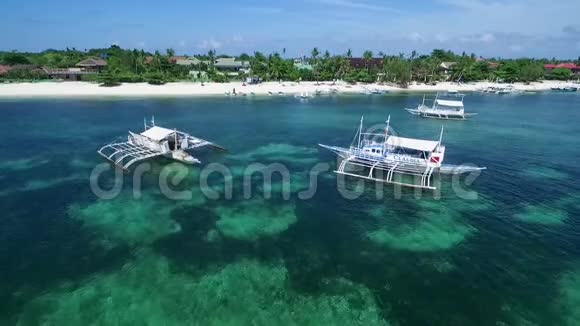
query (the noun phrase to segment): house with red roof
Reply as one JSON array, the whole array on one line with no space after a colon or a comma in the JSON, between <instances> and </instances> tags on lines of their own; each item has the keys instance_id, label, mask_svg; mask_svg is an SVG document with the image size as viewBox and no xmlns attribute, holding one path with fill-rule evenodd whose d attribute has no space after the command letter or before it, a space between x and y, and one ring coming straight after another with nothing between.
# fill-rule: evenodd
<instances>
[{"instance_id":1,"label":"house with red roof","mask_svg":"<svg viewBox=\"0 0 580 326\"><path fill-rule=\"evenodd\" d=\"M0 65L0 76L7 74L11 69L11 67L6 65Z\"/></svg>"},{"instance_id":2,"label":"house with red roof","mask_svg":"<svg viewBox=\"0 0 580 326\"><path fill-rule=\"evenodd\" d=\"M570 69L574 74L579 75L580 75L580 65L577 65L573 63L561 63L559 64L545 64L544 67L548 72L549 73L553 70L557 68L561 68Z\"/></svg>"}]
</instances>

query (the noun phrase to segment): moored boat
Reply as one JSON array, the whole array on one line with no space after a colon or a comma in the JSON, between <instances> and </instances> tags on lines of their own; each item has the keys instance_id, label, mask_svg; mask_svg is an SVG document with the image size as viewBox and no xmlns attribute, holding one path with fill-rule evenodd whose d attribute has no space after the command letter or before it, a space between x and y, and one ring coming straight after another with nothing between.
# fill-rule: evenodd
<instances>
[{"instance_id":1,"label":"moored boat","mask_svg":"<svg viewBox=\"0 0 580 326\"><path fill-rule=\"evenodd\" d=\"M155 157L162 156L187 164L196 164L201 162L197 159L185 151L207 146L223 150L223 148L213 143L177 130L160 127L155 125L154 118L152 118L151 125L147 125L146 121L144 121L144 131L138 134L130 131L126 141L113 142L104 146L98 150L98 154L117 166L125 170L137 162Z\"/></svg>"},{"instance_id":2,"label":"moored boat","mask_svg":"<svg viewBox=\"0 0 580 326\"><path fill-rule=\"evenodd\" d=\"M432 177L434 173L447 174L459 174L482 170L486 168L463 165L455 165L443 164L445 156L445 147L442 143L443 131L442 127L439 139L435 141L401 137L389 134L390 120L389 115L384 133L366 133L363 129L363 118L361 118L360 125L352 144L349 148L319 144L319 146L330 150L338 155L342 160L335 172L339 174L376 181L396 184L411 187L429 189L437 189L432 184ZM361 167L371 169L361 174L349 170L350 167ZM410 176L416 179L411 182L404 181L404 176Z\"/></svg>"},{"instance_id":3,"label":"moored boat","mask_svg":"<svg viewBox=\"0 0 580 326\"><path fill-rule=\"evenodd\" d=\"M457 92L452 93L437 93L434 99L427 99L424 95L423 102L415 109L404 109L413 114L422 117L429 118L446 119L463 120L470 116L476 115L478 113L467 113L465 112L463 100L465 95ZM431 106L426 105L426 102L432 102Z\"/></svg>"}]
</instances>

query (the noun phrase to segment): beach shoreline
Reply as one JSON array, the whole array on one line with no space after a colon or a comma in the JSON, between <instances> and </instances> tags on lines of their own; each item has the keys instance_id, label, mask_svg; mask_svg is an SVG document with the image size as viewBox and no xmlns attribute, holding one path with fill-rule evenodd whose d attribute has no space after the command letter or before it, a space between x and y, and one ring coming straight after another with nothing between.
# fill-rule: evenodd
<instances>
[{"instance_id":1,"label":"beach shoreline","mask_svg":"<svg viewBox=\"0 0 580 326\"><path fill-rule=\"evenodd\" d=\"M0 84L0 98L44 98L91 97L187 97L232 95L235 88L236 95L273 95L277 96L284 95L293 96L299 94L361 94L365 92L377 90L383 92L432 92L453 90L463 92L471 92L477 89L497 85L491 82L479 82L463 84L448 82L441 82L436 85L430 85L413 83L407 88L402 88L377 84L362 84L350 85L344 82L299 82L267 82L256 85L244 85L240 82L218 83L179 82L162 85L150 85L146 83L126 83L116 87L100 87L97 83L81 82L39 82L35 83L10 83ZM551 81L536 82L528 84L518 83L512 84L516 90L533 92L549 90L553 87L560 87L570 85L566 81Z\"/></svg>"}]
</instances>

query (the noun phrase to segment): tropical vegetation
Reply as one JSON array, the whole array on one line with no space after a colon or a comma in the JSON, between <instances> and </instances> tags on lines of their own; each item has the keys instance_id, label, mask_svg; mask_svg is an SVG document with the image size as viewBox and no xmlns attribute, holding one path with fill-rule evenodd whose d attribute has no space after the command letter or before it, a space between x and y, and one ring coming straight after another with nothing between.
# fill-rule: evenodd
<instances>
[{"instance_id":1,"label":"tropical vegetation","mask_svg":"<svg viewBox=\"0 0 580 326\"><path fill-rule=\"evenodd\" d=\"M331 54L327 51L322 52L317 48L312 49L309 56L293 59L285 57L285 49L280 53L265 54L260 52L239 55L236 60L250 62L250 73L241 72L236 75L221 72L215 65L216 59L226 57L211 50L206 54L195 55L199 63L188 66L175 64L175 50L169 48L163 53L156 51L152 53L135 49L123 49L118 46L112 46L108 48L84 50L71 49L59 50L50 49L38 53L20 52L0 52L0 64L11 67L9 71L0 76L2 80L35 80L49 78L40 68L64 68L73 67L82 60L93 57L105 59L107 63L106 71L88 78L101 83L106 86L114 86L120 83L146 82L157 85L168 82L186 80L224 82L235 79L244 80L249 77L256 77L266 81L319 81L342 80L353 83L358 82L369 83L373 82L392 83L405 86L411 82L430 83L446 80L465 82L485 80L511 82L530 82L546 79L568 80L574 76L571 70L564 68L557 68L548 73L544 68L544 64L560 62L555 59L482 59L473 54L458 54L440 49L435 49L429 54L420 55L415 50L409 55L402 54L390 55L380 52L376 55L371 51L364 51L362 58L364 65L355 67L350 63L353 58L351 49L343 54ZM580 57L576 62L580 65Z\"/></svg>"}]
</instances>

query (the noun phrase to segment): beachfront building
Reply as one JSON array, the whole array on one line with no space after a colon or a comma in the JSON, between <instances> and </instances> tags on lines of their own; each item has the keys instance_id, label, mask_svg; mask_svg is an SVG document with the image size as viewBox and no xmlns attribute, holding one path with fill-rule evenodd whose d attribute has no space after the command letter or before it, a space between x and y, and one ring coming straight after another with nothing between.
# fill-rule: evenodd
<instances>
[{"instance_id":1,"label":"beachfront building","mask_svg":"<svg viewBox=\"0 0 580 326\"><path fill-rule=\"evenodd\" d=\"M40 66L32 64L18 64L13 66L1 65L0 68L0 77L7 75L10 75L10 78L17 79L45 79L47 76L43 69Z\"/></svg>"},{"instance_id":2,"label":"beachfront building","mask_svg":"<svg viewBox=\"0 0 580 326\"><path fill-rule=\"evenodd\" d=\"M495 62L493 62L485 59L481 57L479 57L474 61L479 62L487 63L488 67L493 70L499 68L500 64L501 63Z\"/></svg>"},{"instance_id":3,"label":"beachfront building","mask_svg":"<svg viewBox=\"0 0 580 326\"><path fill-rule=\"evenodd\" d=\"M196 66L202 63L203 61L197 58L193 57L172 57L171 59L170 57L170 62L180 66Z\"/></svg>"},{"instance_id":4,"label":"beachfront building","mask_svg":"<svg viewBox=\"0 0 580 326\"><path fill-rule=\"evenodd\" d=\"M368 60L367 60L363 58L349 58L349 63L351 68L356 69L382 69L384 62L385 61L381 58L372 58Z\"/></svg>"},{"instance_id":5,"label":"beachfront building","mask_svg":"<svg viewBox=\"0 0 580 326\"><path fill-rule=\"evenodd\" d=\"M580 77L580 65L576 65L575 63L562 63L558 64L545 64L544 67L549 75L554 69L560 68L569 69L576 77Z\"/></svg>"},{"instance_id":6,"label":"beachfront building","mask_svg":"<svg viewBox=\"0 0 580 326\"><path fill-rule=\"evenodd\" d=\"M89 58L82 61L76 64L76 67L81 69L81 71L85 72L100 73L106 68L107 64L107 63L104 59L98 58L92 57L94 58Z\"/></svg>"},{"instance_id":7,"label":"beachfront building","mask_svg":"<svg viewBox=\"0 0 580 326\"><path fill-rule=\"evenodd\" d=\"M107 67L107 63L104 59L96 58L89 58L77 63L75 67L63 68L42 68L45 73L51 78L56 79L67 81L79 81L86 80L88 75L93 75L101 73Z\"/></svg>"},{"instance_id":8,"label":"beachfront building","mask_svg":"<svg viewBox=\"0 0 580 326\"><path fill-rule=\"evenodd\" d=\"M294 59L293 66L298 70L306 70L313 71L314 67L303 59L301 58L297 58L299 59Z\"/></svg>"},{"instance_id":9,"label":"beachfront building","mask_svg":"<svg viewBox=\"0 0 580 326\"><path fill-rule=\"evenodd\" d=\"M439 67L439 71L443 74L446 80L449 79L451 70L453 66L454 66L458 63L456 62L442 62Z\"/></svg>"},{"instance_id":10,"label":"beachfront building","mask_svg":"<svg viewBox=\"0 0 580 326\"><path fill-rule=\"evenodd\" d=\"M0 65L0 76L6 75L10 71L11 67L6 65Z\"/></svg>"},{"instance_id":11,"label":"beachfront building","mask_svg":"<svg viewBox=\"0 0 580 326\"><path fill-rule=\"evenodd\" d=\"M247 61L241 61L234 58L217 58L214 63L214 67L221 73L226 74L232 76L236 76L241 73L248 74L250 73L250 63Z\"/></svg>"}]
</instances>

